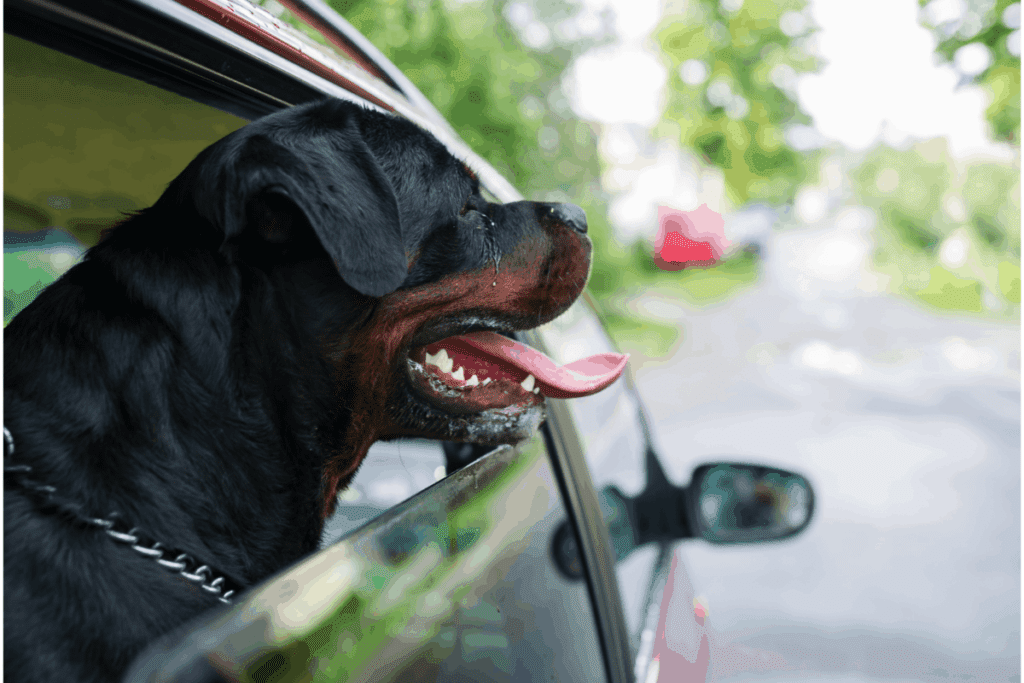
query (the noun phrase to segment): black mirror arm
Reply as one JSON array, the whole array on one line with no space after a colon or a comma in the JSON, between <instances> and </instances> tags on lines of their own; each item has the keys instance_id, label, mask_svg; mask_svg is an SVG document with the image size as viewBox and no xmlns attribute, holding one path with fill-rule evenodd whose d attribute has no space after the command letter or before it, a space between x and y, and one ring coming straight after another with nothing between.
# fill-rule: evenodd
<instances>
[{"instance_id":1,"label":"black mirror arm","mask_svg":"<svg viewBox=\"0 0 1024 683\"><path fill-rule=\"evenodd\" d=\"M623 510L631 530L629 550L651 542L664 543L694 536L689 522L687 489L673 485L668 479L653 449L649 445L646 451L647 484L643 491L635 498L626 497L616 486L608 486L601 492L610 502L614 501L612 506ZM611 529L617 541L624 533ZM616 555L624 556L622 550L617 547Z\"/></svg>"},{"instance_id":2,"label":"black mirror arm","mask_svg":"<svg viewBox=\"0 0 1024 683\"><path fill-rule=\"evenodd\" d=\"M630 364L627 376L627 382L637 406L639 420L644 436L647 482L643 491L635 499L627 499L619 493L625 502L634 531L636 546L651 542L669 542L682 538L693 538L694 534L689 523L688 498L686 489L672 485L666 475L654 447L650 426L650 417L644 400L636 389L635 378Z\"/></svg>"}]
</instances>

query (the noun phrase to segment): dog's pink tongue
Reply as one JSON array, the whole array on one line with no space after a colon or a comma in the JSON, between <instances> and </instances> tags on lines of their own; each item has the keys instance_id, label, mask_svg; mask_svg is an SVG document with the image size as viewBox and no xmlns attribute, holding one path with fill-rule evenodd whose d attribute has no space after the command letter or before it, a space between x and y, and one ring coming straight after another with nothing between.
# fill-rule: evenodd
<instances>
[{"instance_id":1,"label":"dog's pink tongue","mask_svg":"<svg viewBox=\"0 0 1024 683\"><path fill-rule=\"evenodd\" d=\"M605 389L623 373L629 356L615 353L598 354L561 366L543 353L526 345L492 332L477 332L459 336L456 339L494 359L533 375L537 380L544 395L555 398L572 398L590 395Z\"/></svg>"}]
</instances>

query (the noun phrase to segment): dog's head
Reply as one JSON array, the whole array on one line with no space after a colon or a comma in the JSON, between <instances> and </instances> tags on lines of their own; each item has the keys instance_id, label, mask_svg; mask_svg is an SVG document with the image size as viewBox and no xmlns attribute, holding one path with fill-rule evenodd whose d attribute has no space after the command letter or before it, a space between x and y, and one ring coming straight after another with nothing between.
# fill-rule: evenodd
<instances>
[{"instance_id":1,"label":"dog's head","mask_svg":"<svg viewBox=\"0 0 1024 683\"><path fill-rule=\"evenodd\" d=\"M330 425L318 424L319 437L335 454L328 466L326 500L353 472L373 440L410 436L493 444L512 443L528 436L542 422L544 396L582 395L610 382L611 365L597 373L585 368L560 368L541 354L501 335L541 325L564 312L581 293L588 278L591 250L583 211L574 205L526 202L498 204L483 198L477 178L435 138L408 121L334 100L295 108L258 120L204 151L168 189L168 202L189 203L232 244L238 257L278 278L296 308L295 325L308 329L327 365L335 406Z\"/></svg>"}]
</instances>

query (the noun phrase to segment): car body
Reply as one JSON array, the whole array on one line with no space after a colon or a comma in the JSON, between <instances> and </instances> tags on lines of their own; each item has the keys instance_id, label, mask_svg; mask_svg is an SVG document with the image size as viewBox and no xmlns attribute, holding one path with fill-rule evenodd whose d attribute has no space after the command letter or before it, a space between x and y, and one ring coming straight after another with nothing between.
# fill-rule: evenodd
<instances>
[{"instance_id":1,"label":"car body","mask_svg":"<svg viewBox=\"0 0 1024 683\"><path fill-rule=\"evenodd\" d=\"M701 537L712 542L749 542L782 538L800 532L810 521L814 500L808 483L797 475L738 464L708 463L687 488L670 484L661 471L641 401L628 375L605 391L579 400L548 400L548 420L533 438L517 446L486 449L418 440L376 444L324 530L324 550L160 641L141 656L126 681L475 680L655 681L668 679L705 680L708 670L707 647L669 666L664 631L677 572L670 550L679 539ZM511 184L465 145L428 100L361 35L319 0L290 0L281 3L322 37L320 43L265 10L240 0L14 0L5 4L6 183L5 188L5 304L12 314L62 271L122 213L152 204L168 181L202 148L252 118L328 95L403 115L431 132L472 169L494 201L513 202L523 198ZM585 294L565 315L521 338L562 363L614 349ZM704 627L700 607L679 617Z\"/></svg>"}]
</instances>

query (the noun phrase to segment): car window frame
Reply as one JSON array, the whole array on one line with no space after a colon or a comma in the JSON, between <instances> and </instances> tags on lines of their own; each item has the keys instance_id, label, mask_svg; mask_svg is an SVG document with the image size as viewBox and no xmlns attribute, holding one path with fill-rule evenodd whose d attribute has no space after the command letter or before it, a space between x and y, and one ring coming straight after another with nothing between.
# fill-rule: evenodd
<instances>
[{"instance_id":1,"label":"car window frame","mask_svg":"<svg viewBox=\"0 0 1024 683\"><path fill-rule=\"evenodd\" d=\"M395 91L353 73L350 79L360 90L373 93L378 105L250 40L219 23L188 8L186 3L169 0L10 0L5 3L5 32L250 120L290 106L331 96L404 116L436 136L477 175L482 185L503 203L523 200L517 189L463 142L450 127L443 127L430 119L441 116L434 107L417 107ZM564 400L548 399L548 420L541 428L551 464L577 538L609 682L614 683L632 681L629 639L614 570L614 557L577 428ZM523 341L545 352L543 341L535 332L522 332ZM421 93L415 100L427 102Z\"/></svg>"}]
</instances>

